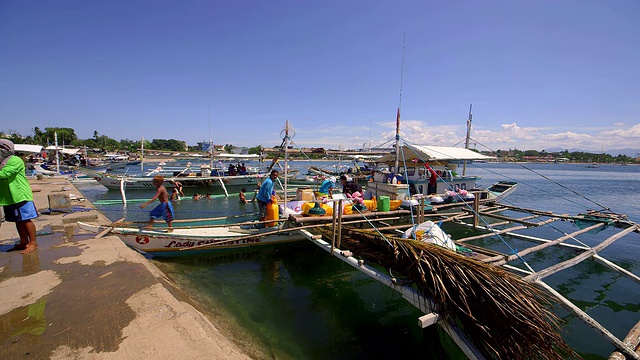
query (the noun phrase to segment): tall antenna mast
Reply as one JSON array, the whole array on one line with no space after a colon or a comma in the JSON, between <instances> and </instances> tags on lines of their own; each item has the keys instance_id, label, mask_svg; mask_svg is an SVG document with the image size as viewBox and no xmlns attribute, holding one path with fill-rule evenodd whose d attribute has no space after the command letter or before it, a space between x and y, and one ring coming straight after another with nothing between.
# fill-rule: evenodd
<instances>
[{"instance_id":1,"label":"tall antenna mast","mask_svg":"<svg viewBox=\"0 0 640 360\"><path fill-rule=\"evenodd\" d=\"M403 37L402 65L401 68L400 90L399 97L399 104L397 112L396 126L395 145L395 150L396 154L395 158L394 171L397 175L398 172L399 160L400 153L399 155L400 131L400 116L402 97L403 78L404 72L405 51L406 39L406 32L405 30Z\"/></svg>"},{"instance_id":2,"label":"tall antenna mast","mask_svg":"<svg viewBox=\"0 0 640 360\"><path fill-rule=\"evenodd\" d=\"M214 152L212 147L211 128L210 106L210 104L209 103L207 107L208 109L208 114L207 112L208 122L208 128L209 144L207 152L209 153L210 163L210 170L212 174L213 172L213 154Z\"/></svg>"},{"instance_id":3,"label":"tall antenna mast","mask_svg":"<svg viewBox=\"0 0 640 360\"><path fill-rule=\"evenodd\" d=\"M465 149L469 149L470 135L471 128L472 122L472 104L470 104L469 115L467 121L467 127L465 143ZM463 171L462 176L466 176L467 161L465 160L463 164Z\"/></svg>"}]
</instances>

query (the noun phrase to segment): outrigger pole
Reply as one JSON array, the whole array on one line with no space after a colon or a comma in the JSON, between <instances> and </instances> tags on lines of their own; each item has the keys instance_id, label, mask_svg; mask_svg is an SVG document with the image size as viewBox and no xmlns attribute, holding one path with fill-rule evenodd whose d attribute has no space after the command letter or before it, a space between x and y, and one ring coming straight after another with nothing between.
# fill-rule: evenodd
<instances>
[{"instance_id":1,"label":"outrigger pole","mask_svg":"<svg viewBox=\"0 0 640 360\"><path fill-rule=\"evenodd\" d=\"M288 188L287 190L288 178L288 157L289 135L289 120L287 119L285 124L285 128L284 147L285 148L284 155L284 196L283 201L284 207L286 210L287 206L287 194Z\"/></svg>"}]
</instances>

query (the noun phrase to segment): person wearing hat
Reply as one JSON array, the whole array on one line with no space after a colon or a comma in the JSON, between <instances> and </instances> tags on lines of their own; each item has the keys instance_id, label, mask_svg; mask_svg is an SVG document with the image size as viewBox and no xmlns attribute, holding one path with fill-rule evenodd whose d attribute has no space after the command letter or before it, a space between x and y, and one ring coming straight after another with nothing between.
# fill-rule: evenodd
<instances>
[{"instance_id":1,"label":"person wearing hat","mask_svg":"<svg viewBox=\"0 0 640 360\"><path fill-rule=\"evenodd\" d=\"M8 251L20 250L23 255L32 252L37 249L38 245L36 241L36 229L34 224L31 219L37 218L39 216L33 200L33 194L25 174L25 165L22 159L14 154L14 143L6 139L0 139L0 203L3 207L5 214L6 221L15 222L18 233L21 241Z\"/></svg>"},{"instance_id":2,"label":"person wearing hat","mask_svg":"<svg viewBox=\"0 0 640 360\"><path fill-rule=\"evenodd\" d=\"M332 189L337 186L336 185L336 178L334 175L323 181L318 191L318 197L325 197L332 198L333 194L332 193Z\"/></svg>"}]
</instances>

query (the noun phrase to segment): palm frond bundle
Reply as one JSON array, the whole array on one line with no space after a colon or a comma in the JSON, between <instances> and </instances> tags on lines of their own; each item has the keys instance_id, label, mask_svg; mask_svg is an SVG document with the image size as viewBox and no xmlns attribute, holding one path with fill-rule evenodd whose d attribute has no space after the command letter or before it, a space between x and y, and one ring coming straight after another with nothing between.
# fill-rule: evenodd
<instances>
[{"instance_id":1,"label":"palm frond bundle","mask_svg":"<svg viewBox=\"0 0 640 360\"><path fill-rule=\"evenodd\" d=\"M392 271L396 274L400 273L417 286L424 296L433 299L439 308L435 311L458 326L486 357L501 359L562 359L579 357L564 341L559 331L560 320L551 310L552 304L547 295L533 285L506 271L471 259L444 248L415 240L387 237L388 242L381 237L367 232L342 228L342 247L351 251ZM330 229L321 229L323 235L331 237Z\"/></svg>"}]
</instances>

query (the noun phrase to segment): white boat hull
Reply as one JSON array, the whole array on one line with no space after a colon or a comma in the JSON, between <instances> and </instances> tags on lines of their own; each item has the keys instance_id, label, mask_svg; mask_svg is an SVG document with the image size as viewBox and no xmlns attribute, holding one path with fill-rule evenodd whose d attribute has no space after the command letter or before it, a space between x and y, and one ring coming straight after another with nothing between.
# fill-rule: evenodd
<instances>
[{"instance_id":1,"label":"white boat hull","mask_svg":"<svg viewBox=\"0 0 640 360\"><path fill-rule=\"evenodd\" d=\"M164 229L158 228L149 230L133 227L114 227L111 233L119 236L128 246L144 252L156 255L173 255L178 252L186 254L198 251L225 250L264 245L297 241L305 239L297 229L275 233L276 228L256 229L243 229L238 226L225 227L175 228L173 232L168 232ZM103 226L78 222L79 228L94 233L100 233L108 228Z\"/></svg>"},{"instance_id":2,"label":"white boat hull","mask_svg":"<svg viewBox=\"0 0 640 360\"><path fill-rule=\"evenodd\" d=\"M223 183L225 187L230 186L255 186L263 177L263 175L240 175L238 176L212 177L184 177L174 178L178 181L186 188L221 188ZM124 186L128 189L151 189L155 188L153 184L153 177L124 177ZM110 189L119 189L123 178L113 176L103 175L99 175L94 178L101 184ZM165 178L164 186L171 189L173 186L170 182L171 178Z\"/></svg>"}]
</instances>

